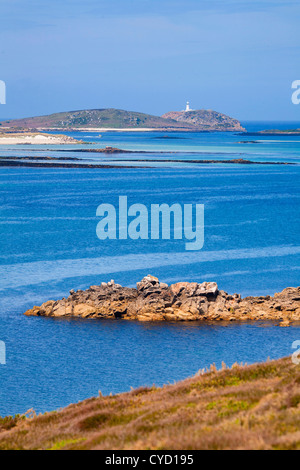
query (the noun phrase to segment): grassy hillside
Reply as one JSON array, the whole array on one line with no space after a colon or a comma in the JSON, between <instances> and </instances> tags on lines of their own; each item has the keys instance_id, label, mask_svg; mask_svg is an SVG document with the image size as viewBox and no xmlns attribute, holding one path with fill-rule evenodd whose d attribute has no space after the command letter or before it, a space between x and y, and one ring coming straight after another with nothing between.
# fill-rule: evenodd
<instances>
[{"instance_id":1,"label":"grassy hillside","mask_svg":"<svg viewBox=\"0 0 300 470\"><path fill-rule=\"evenodd\" d=\"M96 109L94 110L89 110L75 111L60 113L44 116L2 122L2 126L34 128L57 128L61 129L72 128L172 128L187 128L192 127L186 123L180 123L171 119L164 119L159 117L146 114L115 109Z\"/></svg>"},{"instance_id":2,"label":"grassy hillside","mask_svg":"<svg viewBox=\"0 0 300 470\"><path fill-rule=\"evenodd\" d=\"M290 358L246 367L237 366L217 372L213 366L208 373L201 373L180 383L160 388L141 388L128 393L115 396L93 398L59 411L30 418L8 418L0 420L0 449L131 449L186 449L190 450L203 449L300 449L300 366L293 365Z\"/></svg>"}]
</instances>

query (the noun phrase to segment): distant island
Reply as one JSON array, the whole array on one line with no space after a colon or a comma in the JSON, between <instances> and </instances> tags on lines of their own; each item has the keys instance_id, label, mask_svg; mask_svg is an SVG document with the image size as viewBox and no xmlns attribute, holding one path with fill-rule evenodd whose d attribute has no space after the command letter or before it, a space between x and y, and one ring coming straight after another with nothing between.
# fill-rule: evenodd
<instances>
[{"instance_id":1,"label":"distant island","mask_svg":"<svg viewBox=\"0 0 300 470\"><path fill-rule=\"evenodd\" d=\"M132 165L132 160L120 160L114 159L113 163L107 162L98 164L95 162L86 163L86 159L70 157L50 157L34 156L0 156L0 167L22 167L55 168L78 168L83 169L124 168L142 168L143 166ZM158 163L179 163L187 165L192 164L221 164L254 165L296 165L296 163L267 161L263 162L241 159L219 160L210 159L212 160L198 159L189 160L173 159L155 159L139 159L140 164L145 163L149 164ZM78 148L70 150L74 153L98 153L108 155L133 154L143 154L147 151L138 151L124 150L112 147L104 147L106 148L78 149ZM70 152L69 147L67 150L57 149L54 150L47 148L47 152L56 152L54 153ZM158 151L153 153L160 155L169 154L169 152ZM42 143L52 144L56 142L47 141ZM83 142L77 141L77 145ZM122 161L122 165L117 163ZM60 139L65 136L59 136ZM61 143L69 143L68 141ZM178 152L170 152L175 154ZM39 141L39 146L42 141ZM1 137L0 142L1 145Z\"/></svg>"},{"instance_id":2,"label":"distant island","mask_svg":"<svg viewBox=\"0 0 300 470\"><path fill-rule=\"evenodd\" d=\"M299 136L300 134L300 128L298 129L293 129L281 130L277 129L265 130L254 132L248 132L242 133L242 135L255 136L270 136L281 135L285 136L294 135Z\"/></svg>"},{"instance_id":3,"label":"distant island","mask_svg":"<svg viewBox=\"0 0 300 470\"><path fill-rule=\"evenodd\" d=\"M203 131L207 130L208 131L214 130L215 131L225 131L246 132L239 121L230 117L212 110L206 110L202 109L200 110L188 110L179 112L175 111L169 112L161 116L165 119L171 119L183 124L188 124L188 125Z\"/></svg>"},{"instance_id":4,"label":"distant island","mask_svg":"<svg viewBox=\"0 0 300 470\"><path fill-rule=\"evenodd\" d=\"M133 131L131 130L148 131L189 131L197 132L232 131L245 132L245 130L237 120L215 111L207 110L172 112L165 114L160 117L142 113L117 109L91 109L58 113L44 116L32 117L21 119L4 121L0 123L0 126L5 129L13 128L18 129L27 128L31 130L74 130L97 131L102 132L110 130Z\"/></svg>"}]
</instances>

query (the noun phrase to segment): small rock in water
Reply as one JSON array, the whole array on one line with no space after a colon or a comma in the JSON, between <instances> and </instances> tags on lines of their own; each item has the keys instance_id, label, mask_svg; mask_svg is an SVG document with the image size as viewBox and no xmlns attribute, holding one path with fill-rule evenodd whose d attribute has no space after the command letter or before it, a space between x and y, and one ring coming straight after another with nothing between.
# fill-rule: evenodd
<instances>
[{"instance_id":1,"label":"small rock in water","mask_svg":"<svg viewBox=\"0 0 300 470\"><path fill-rule=\"evenodd\" d=\"M285 320L283 321L278 325L281 327L288 327L292 324L291 323L289 320Z\"/></svg>"}]
</instances>

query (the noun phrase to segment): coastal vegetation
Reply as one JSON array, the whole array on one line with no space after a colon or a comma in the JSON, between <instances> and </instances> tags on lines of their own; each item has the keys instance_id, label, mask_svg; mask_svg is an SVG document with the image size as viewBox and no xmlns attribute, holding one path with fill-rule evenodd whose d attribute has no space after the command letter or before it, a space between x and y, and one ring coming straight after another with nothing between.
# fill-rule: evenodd
<instances>
[{"instance_id":1,"label":"coastal vegetation","mask_svg":"<svg viewBox=\"0 0 300 470\"><path fill-rule=\"evenodd\" d=\"M46 116L42 116L2 122L2 126L9 127L46 128L68 129L71 128L121 128L174 128L178 130L178 128L188 128L188 124L179 124L173 120L166 120L160 117L150 115L143 113L133 112L115 109L96 109L92 110L83 110L58 113Z\"/></svg>"},{"instance_id":2,"label":"coastal vegetation","mask_svg":"<svg viewBox=\"0 0 300 470\"><path fill-rule=\"evenodd\" d=\"M225 449L300 450L300 366L293 363L290 357L283 359L249 366L236 364L228 369L224 363L221 371L217 371L214 365L207 371L200 370L195 376L178 383L161 387L142 387L129 392L113 396L102 396L101 391L98 396L77 404L73 404L64 409L35 416L33 412L28 416L0 419L0 450L16 449L71 450L76 449L137 450L141 449L162 450L195 450L199 449L218 450Z\"/></svg>"}]
</instances>

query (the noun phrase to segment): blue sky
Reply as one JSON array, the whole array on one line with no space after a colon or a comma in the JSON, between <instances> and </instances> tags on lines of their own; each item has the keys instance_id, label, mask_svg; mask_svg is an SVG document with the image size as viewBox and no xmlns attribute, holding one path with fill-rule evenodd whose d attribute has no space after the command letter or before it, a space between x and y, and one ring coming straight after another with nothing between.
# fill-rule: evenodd
<instances>
[{"instance_id":1,"label":"blue sky","mask_svg":"<svg viewBox=\"0 0 300 470\"><path fill-rule=\"evenodd\" d=\"M0 39L0 80L5 80L7 87L7 105L0 105L0 118L22 117L76 109L112 107L146 112L158 115L171 110L181 110L189 99L193 108L215 109L243 120L300 120L300 107L291 103L291 83L300 77L299 61L300 53L300 0L250 0L27 0L1 0L0 9L1 22Z\"/></svg>"}]
</instances>

